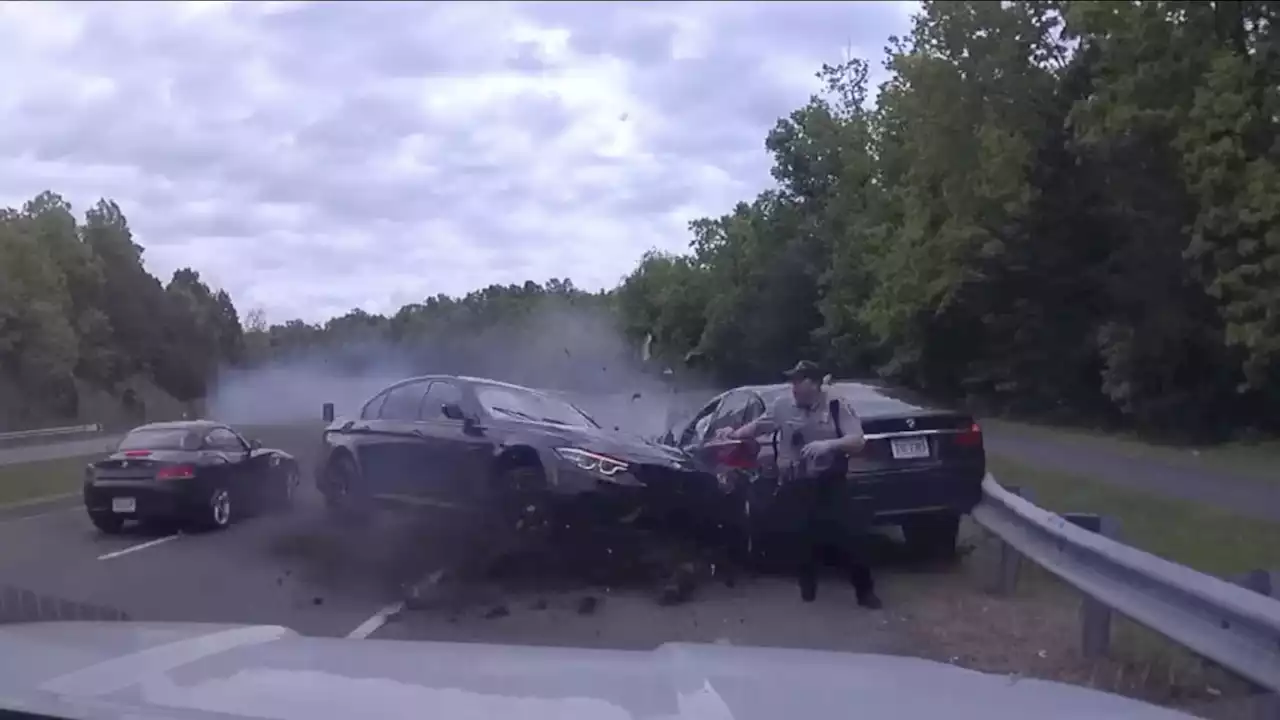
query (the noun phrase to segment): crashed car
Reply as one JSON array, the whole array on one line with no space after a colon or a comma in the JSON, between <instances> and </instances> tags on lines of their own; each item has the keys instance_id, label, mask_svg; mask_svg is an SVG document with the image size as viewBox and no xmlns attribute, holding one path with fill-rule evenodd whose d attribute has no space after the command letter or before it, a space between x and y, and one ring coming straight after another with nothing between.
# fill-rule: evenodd
<instances>
[{"instance_id":1,"label":"crashed car","mask_svg":"<svg viewBox=\"0 0 1280 720\"><path fill-rule=\"evenodd\" d=\"M713 517L722 494L714 475L700 468L685 452L635 436L602 428L592 417L568 401L534 389L483 378L433 375L405 379L379 391L361 409L357 417L333 419L323 432L321 459L317 467L316 484L331 511L346 517L367 518L370 511L386 503L490 510L509 526L521 529L579 528L660 518L669 522Z\"/></svg>"},{"instance_id":2,"label":"crashed car","mask_svg":"<svg viewBox=\"0 0 1280 720\"><path fill-rule=\"evenodd\" d=\"M856 382L828 383L828 394L848 403L859 417L867 444L860 453L850 457L847 500L850 521L872 526L898 525L909 547L922 556L949 557L954 553L961 516L973 509L981 497L986 462L982 431L970 414L931 407L910 397L905 391ZM685 421L674 424L657 441L698 459L743 492L752 536L768 532L786 533L788 529L769 516L770 498L778 483L777 451L778 433L770 432L741 442L715 439L719 429L739 427L755 419L792 388L787 384L737 387L712 398Z\"/></svg>"}]
</instances>

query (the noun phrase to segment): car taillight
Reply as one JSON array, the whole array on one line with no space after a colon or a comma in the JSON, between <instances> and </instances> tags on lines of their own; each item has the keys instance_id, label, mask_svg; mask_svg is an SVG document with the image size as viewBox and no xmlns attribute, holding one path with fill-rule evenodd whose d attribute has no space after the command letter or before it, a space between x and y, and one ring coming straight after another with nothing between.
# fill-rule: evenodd
<instances>
[{"instance_id":1,"label":"car taillight","mask_svg":"<svg viewBox=\"0 0 1280 720\"><path fill-rule=\"evenodd\" d=\"M963 446L978 446L982 445L982 434L980 426L976 422L972 422L970 427L954 436L954 440L955 444Z\"/></svg>"},{"instance_id":2,"label":"car taillight","mask_svg":"<svg viewBox=\"0 0 1280 720\"><path fill-rule=\"evenodd\" d=\"M195 468L190 465L176 465L174 466L167 466L158 470L156 476L156 480L169 480L188 479L194 477L195 473Z\"/></svg>"},{"instance_id":3,"label":"car taillight","mask_svg":"<svg viewBox=\"0 0 1280 720\"><path fill-rule=\"evenodd\" d=\"M124 453L125 457L145 457L151 455L151 451L147 450L131 450Z\"/></svg>"},{"instance_id":4,"label":"car taillight","mask_svg":"<svg viewBox=\"0 0 1280 720\"><path fill-rule=\"evenodd\" d=\"M759 445L753 440L743 440L729 443L716 448L716 464L737 469L750 469L756 467L759 451Z\"/></svg>"}]
</instances>

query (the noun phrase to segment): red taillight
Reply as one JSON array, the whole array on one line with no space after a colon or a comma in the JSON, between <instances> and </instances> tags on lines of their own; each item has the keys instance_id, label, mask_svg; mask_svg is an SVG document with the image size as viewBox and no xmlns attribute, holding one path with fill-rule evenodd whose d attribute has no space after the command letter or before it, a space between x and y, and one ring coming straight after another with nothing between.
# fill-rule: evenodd
<instances>
[{"instance_id":1,"label":"red taillight","mask_svg":"<svg viewBox=\"0 0 1280 720\"><path fill-rule=\"evenodd\" d=\"M124 453L125 457L145 457L151 455L151 451L145 450L131 450Z\"/></svg>"},{"instance_id":2,"label":"red taillight","mask_svg":"<svg viewBox=\"0 0 1280 720\"><path fill-rule=\"evenodd\" d=\"M955 444L963 446L978 446L982 445L982 434L980 426L975 421L969 428L954 436Z\"/></svg>"},{"instance_id":3,"label":"red taillight","mask_svg":"<svg viewBox=\"0 0 1280 720\"><path fill-rule=\"evenodd\" d=\"M159 469L156 474L156 480L169 480L188 479L195 476L195 468L190 465L177 465L173 466L167 466Z\"/></svg>"},{"instance_id":4,"label":"red taillight","mask_svg":"<svg viewBox=\"0 0 1280 720\"><path fill-rule=\"evenodd\" d=\"M757 464L759 449L758 444L753 440L743 440L724 444L715 448L715 461L717 465L738 469L753 469Z\"/></svg>"}]
</instances>

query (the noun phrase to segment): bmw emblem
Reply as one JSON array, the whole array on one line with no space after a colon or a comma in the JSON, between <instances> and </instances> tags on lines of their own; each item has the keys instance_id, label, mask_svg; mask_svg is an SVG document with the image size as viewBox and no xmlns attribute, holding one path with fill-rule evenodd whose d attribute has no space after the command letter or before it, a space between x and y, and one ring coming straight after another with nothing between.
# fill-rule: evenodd
<instances>
[{"instance_id":1,"label":"bmw emblem","mask_svg":"<svg viewBox=\"0 0 1280 720\"><path fill-rule=\"evenodd\" d=\"M914 418L906 418L906 426L910 429L914 429L916 426L916 422Z\"/></svg>"},{"instance_id":2,"label":"bmw emblem","mask_svg":"<svg viewBox=\"0 0 1280 720\"><path fill-rule=\"evenodd\" d=\"M127 468L130 466L129 465L128 461L123 461L122 460L120 468Z\"/></svg>"}]
</instances>

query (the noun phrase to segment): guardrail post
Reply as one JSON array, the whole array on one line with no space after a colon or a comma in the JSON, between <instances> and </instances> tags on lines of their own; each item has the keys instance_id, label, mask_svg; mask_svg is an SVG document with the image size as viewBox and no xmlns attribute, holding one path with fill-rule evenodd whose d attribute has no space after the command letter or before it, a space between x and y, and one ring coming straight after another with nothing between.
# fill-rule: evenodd
<instances>
[{"instance_id":1,"label":"guardrail post","mask_svg":"<svg viewBox=\"0 0 1280 720\"><path fill-rule=\"evenodd\" d=\"M335 417L334 407L334 403L324 403L322 407L322 414L323 420L327 423L333 422Z\"/></svg>"},{"instance_id":2,"label":"guardrail post","mask_svg":"<svg viewBox=\"0 0 1280 720\"><path fill-rule=\"evenodd\" d=\"M1080 610L1081 626L1081 644L1082 654L1088 659L1107 655L1110 649L1112 612L1107 606L1086 595L1082 597ZM1062 517L1077 526L1113 540L1119 540L1119 522L1116 518L1085 513L1063 513Z\"/></svg>"},{"instance_id":3,"label":"guardrail post","mask_svg":"<svg viewBox=\"0 0 1280 720\"><path fill-rule=\"evenodd\" d=\"M1252 697L1253 716L1259 720L1280 720L1280 694L1271 693L1267 688L1248 682ZM1266 597L1280 597L1273 581L1273 574L1268 570L1256 569L1234 579L1236 583L1243 587L1258 593Z\"/></svg>"},{"instance_id":4,"label":"guardrail post","mask_svg":"<svg viewBox=\"0 0 1280 720\"><path fill-rule=\"evenodd\" d=\"M999 548L999 557L991 590L996 594L1007 596L1012 595L1016 590L1022 563L1022 555L1008 543L1001 541ZM1016 486L1006 486L1006 490L1031 502L1032 494L1029 489Z\"/></svg>"}]
</instances>

